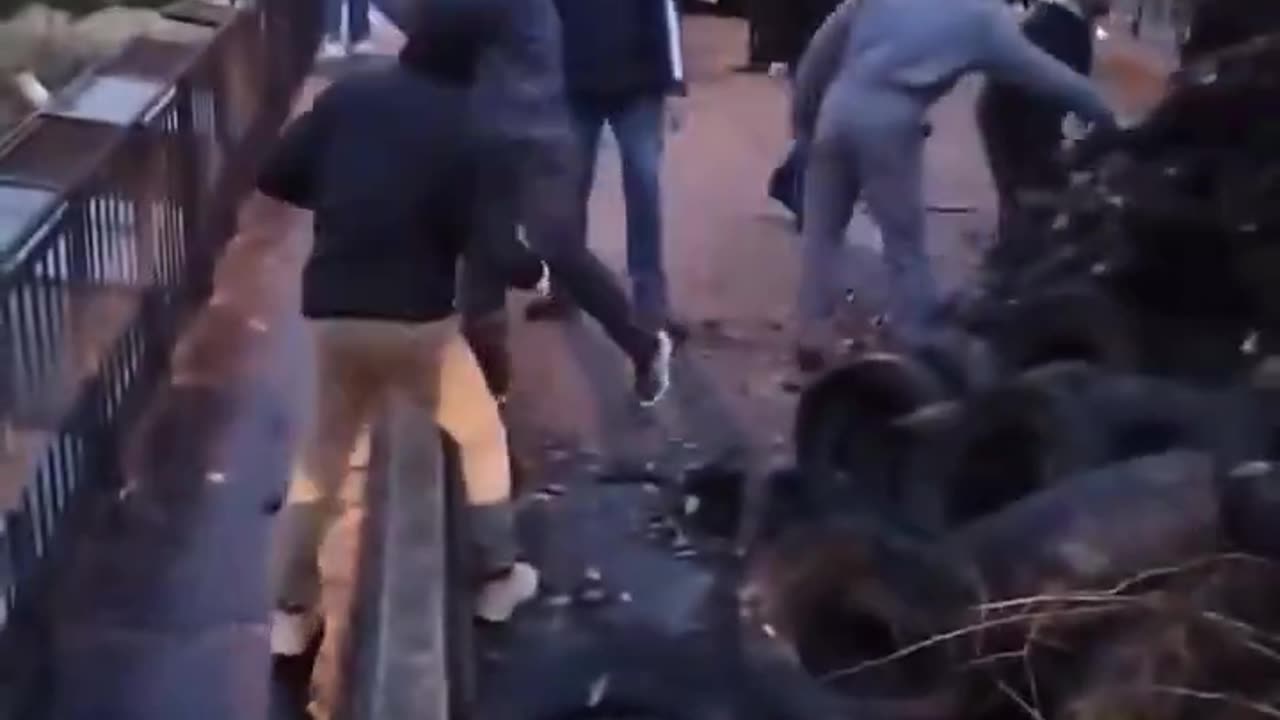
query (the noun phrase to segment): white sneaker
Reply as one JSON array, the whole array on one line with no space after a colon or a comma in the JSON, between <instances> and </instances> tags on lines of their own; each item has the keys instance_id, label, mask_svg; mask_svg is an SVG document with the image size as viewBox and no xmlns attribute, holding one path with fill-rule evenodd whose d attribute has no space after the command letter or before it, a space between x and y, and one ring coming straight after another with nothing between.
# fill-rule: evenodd
<instances>
[{"instance_id":1,"label":"white sneaker","mask_svg":"<svg viewBox=\"0 0 1280 720\"><path fill-rule=\"evenodd\" d=\"M658 347L655 354L647 363L636 368L635 387L635 394L641 406L646 408L655 406L670 388L671 378L671 366L674 349L674 344L669 333L664 330L657 332Z\"/></svg>"},{"instance_id":2,"label":"white sneaker","mask_svg":"<svg viewBox=\"0 0 1280 720\"><path fill-rule=\"evenodd\" d=\"M349 52L352 55L369 55L376 54L379 50L371 38L366 39L356 43L350 47Z\"/></svg>"},{"instance_id":3,"label":"white sneaker","mask_svg":"<svg viewBox=\"0 0 1280 720\"><path fill-rule=\"evenodd\" d=\"M326 38L322 43L317 56L319 60L332 60L346 57L347 53L346 47L340 42Z\"/></svg>"},{"instance_id":4,"label":"white sneaker","mask_svg":"<svg viewBox=\"0 0 1280 720\"><path fill-rule=\"evenodd\" d=\"M507 622L519 606L535 597L539 586L539 572L529 563L517 562L507 575L488 582L482 587L476 599L475 613L477 617L488 622L499 623Z\"/></svg>"},{"instance_id":5,"label":"white sneaker","mask_svg":"<svg viewBox=\"0 0 1280 720\"><path fill-rule=\"evenodd\" d=\"M273 656L294 657L303 655L309 648L320 628L320 615L310 612L289 612L277 610L272 613L270 633L271 652Z\"/></svg>"}]
</instances>

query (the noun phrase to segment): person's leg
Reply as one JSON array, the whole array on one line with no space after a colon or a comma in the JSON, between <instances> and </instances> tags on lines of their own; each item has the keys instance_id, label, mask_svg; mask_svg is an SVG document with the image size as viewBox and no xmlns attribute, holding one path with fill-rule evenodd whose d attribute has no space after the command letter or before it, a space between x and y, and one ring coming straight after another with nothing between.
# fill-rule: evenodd
<instances>
[{"instance_id":1,"label":"person's leg","mask_svg":"<svg viewBox=\"0 0 1280 720\"><path fill-rule=\"evenodd\" d=\"M474 313L467 316L463 324L463 334L477 360L486 381L487 386L499 404L505 404L511 388L511 364L508 342L510 329L507 314L505 308L486 313Z\"/></svg>"},{"instance_id":2,"label":"person's leg","mask_svg":"<svg viewBox=\"0 0 1280 720\"><path fill-rule=\"evenodd\" d=\"M502 272L482 256L468 255L463 262L459 296L463 319L463 331L484 373L488 385L495 396L505 398L509 391L511 379L510 356L508 345L509 328L506 307L507 284ZM516 175L501 153L491 152L481 156L478 170L480 186L474 211L474 232L487 239L486 243L511 241L515 236L519 220L520 188Z\"/></svg>"},{"instance_id":3,"label":"person's leg","mask_svg":"<svg viewBox=\"0 0 1280 720\"><path fill-rule=\"evenodd\" d=\"M370 20L369 16L370 6L370 0L346 0L348 12L348 34L347 38L348 46L353 47L364 43L370 38Z\"/></svg>"},{"instance_id":4,"label":"person's leg","mask_svg":"<svg viewBox=\"0 0 1280 720\"><path fill-rule=\"evenodd\" d=\"M936 284L925 248L925 207L923 199L923 139L920 134L918 123L907 123L900 127L888 127L856 136L855 149L869 211L882 232L885 262L889 277L891 327L908 340L916 338L934 318L939 301Z\"/></svg>"},{"instance_id":5,"label":"person's leg","mask_svg":"<svg viewBox=\"0 0 1280 720\"><path fill-rule=\"evenodd\" d=\"M576 204L576 189L581 177L577 163L582 162L573 143L531 144L521 155L519 171L523 188L522 203L531 245L546 261L554 280L577 306L599 322L611 339L632 359L636 369L636 395L645 406L657 402L669 386L671 340L665 332L654 333L639 326L633 318L629 302L612 273L577 240L581 237L581 213Z\"/></svg>"},{"instance_id":6,"label":"person's leg","mask_svg":"<svg viewBox=\"0 0 1280 720\"><path fill-rule=\"evenodd\" d=\"M366 352L377 353L377 348L361 348L362 326L352 321L314 322L317 394L316 413L289 487L286 502L276 526L273 570L277 613L272 626L272 651L278 655L298 655L304 652L318 627L320 591L319 549L338 508L338 495L348 469L348 461L362 425L370 418L380 399L381 380L372 369L376 362L362 355Z\"/></svg>"},{"instance_id":7,"label":"person's leg","mask_svg":"<svg viewBox=\"0 0 1280 720\"><path fill-rule=\"evenodd\" d=\"M575 182L574 210L577 214L574 243L585 251L588 246L589 230L589 205L594 183L600 138L606 118L603 106L598 102L586 97L572 97L570 101L570 112L577 152L582 161L578 164L578 176ZM526 316L531 321L567 319L575 315L577 308L560 283L553 282L551 297L545 300L534 301L527 307Z\"/></svg>"},{"instance_id":8,"label":"person's leg","mask_svg":"<svg viewBox=\"0 0 1280 720\"><path fill-rule=\"evenodd\" d=\"M483 585L477 600L476 614L483 619L496 622L508 620L518 605L533 597L537 590L538 576L532 566L519 562L506 429L474 356L452 320L420 326L414 331L414 362L408 365L400 383L430 411L458 448L471 534L479 552L480 569Z\"/></svg>"},{"instance_id":9,"label":"person's leg","mask_svg":"<svg viewBox=\"0 0 1280 720\"><path fill-rule=\"evenodd\" d=\"M849 150L838 137L826 137L815 141L808 155L804 201L804 214L807 219L803 232L803 252L798 302L799 318L797 358L803 370L812 370L821 365L836 304L843 291L840 281L842 275L842 248L846 231L859 195L859 178Z\"/></svg>"},{"instance_id":10,"label":"person's leg","mask_svg":"<svg viewBox=\"0 0 1280 720\"><path fill-rule=\"evenodd\" d=\"M326 57L333 56L341 53L343 48L342 27L344 10L346 6L345 0L323 0L323 21L324 37L321 49L321 56Z\"/></svg>"},{"instance_id":11,"label":"person's leg","mask_svg":"<svg viewBox=\"0 0 1280 720\"><path fill-rule=\"evenodd\" d=\"M637 318L644 327L655 330L666 327L670 312L667 279L664 262L664 243L661 186L661 170L664 142L665 99L659 95L635 98L619 106L610 116L610 122L618 142L621 158L626 214L627 265L633 288L632 296Z\"/></svg>"}]
</instances>

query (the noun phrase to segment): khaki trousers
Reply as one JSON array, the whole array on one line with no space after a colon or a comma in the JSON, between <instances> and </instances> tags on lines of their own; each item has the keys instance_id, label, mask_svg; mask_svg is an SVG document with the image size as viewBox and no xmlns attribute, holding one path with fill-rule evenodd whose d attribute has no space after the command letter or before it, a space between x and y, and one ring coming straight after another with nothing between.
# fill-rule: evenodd
<instances>
[{"instance_id":1,"label":"khaki trousers","mask_svg":"<svg viewBox=\"0 0 1280 720\"><path fill-rule=\"evenodd\" d=\"M316 355L316 413L289 486L287 499L276 530L275 584L278 608L312 609L320 596L319 548L339 509L339 494L348 470L348 461L360 432L383 407L390 394L396 391L430 412L458 446L467 502L478 513L472 529L485 566L496 571L514 562L516 550L510 500L511 480L506 432L495 401L455 318L432 323L410 323L343 319L312 321Z\"/></svg>"}]
</instances>

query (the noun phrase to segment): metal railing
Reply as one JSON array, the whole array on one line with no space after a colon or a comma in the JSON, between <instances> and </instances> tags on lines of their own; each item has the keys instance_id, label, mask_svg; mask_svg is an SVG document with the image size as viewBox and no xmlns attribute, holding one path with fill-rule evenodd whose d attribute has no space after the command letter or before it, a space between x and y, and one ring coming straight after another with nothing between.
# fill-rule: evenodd
<instances>
[{"instance_id":1,"label":"metal railing","mask_svg":"<svg viewBox=\"0 0 1280 720\"><path fill-rule=\"evenodd\" d=\"M207 29L206 42L181 43L143 37L131 41L115 58L93 69L0 144L0 632L24 606L39 602L40 591L81 494L111 490L121 485L118 447L163 373L179 330L210 289L214 259L233 228L237 203L248 188L259 155L287 117L291 100L310 68L320 34L320 4L314 0L259 0L255 7L237 8L191 1L166 8L166 17Z\"/></svg>"}]
</instances>

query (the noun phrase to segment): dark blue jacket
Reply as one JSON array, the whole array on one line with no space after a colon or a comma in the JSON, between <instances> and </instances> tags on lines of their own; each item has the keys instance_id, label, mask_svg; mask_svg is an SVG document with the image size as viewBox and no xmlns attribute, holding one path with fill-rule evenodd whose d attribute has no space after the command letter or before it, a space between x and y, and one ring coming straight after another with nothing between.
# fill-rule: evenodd
<instances>
[{"instance_id":1,"label":"dark blue jacket","mask_svg":"<svg viewBox=\"0 0 1280 720\"><path fill-rule=\"evenodd\" d=\"M678 13L675 0L556 0L562 23L565 74L568 92L573 95L604 95L659 94L682 90L684 79Z\"/></svg>"},{"instance_id":2,"label":"dark blue jacket","mask_svg":"<svg viewBox=\"0 0 1280 720\"><path fill-rule=\"evenodd\" d=\"M435 64L435 73L396 65L349 74L324 91L309 110L288 126L261 171L257 189L272 198L314 211L315 241L303 275L303 311L306 317L376 319L409 322L431 322L455 313L456 266L464 253L503 268L513 286L528 288L539 282L542 262L512 238L493 238L472 231L473 208L485 199L479 195L473 170L482 139L476 134L467 66L450 57L445 37L438 43L425 43L423 54L405 58Z\"/></svg>"}]
</instances>

